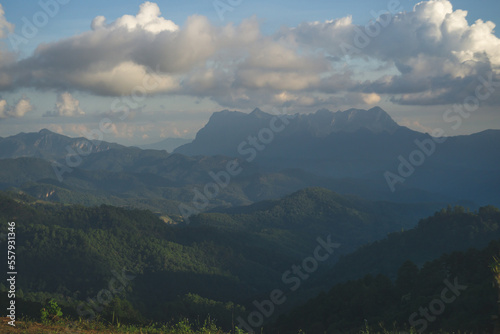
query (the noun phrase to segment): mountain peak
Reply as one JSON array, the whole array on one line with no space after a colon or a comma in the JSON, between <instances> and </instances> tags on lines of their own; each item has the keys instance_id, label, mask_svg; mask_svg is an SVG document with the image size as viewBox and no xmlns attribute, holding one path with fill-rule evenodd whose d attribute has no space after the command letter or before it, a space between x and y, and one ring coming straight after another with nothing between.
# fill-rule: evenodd
<instances>
[{"instance_id":1,"label":"mountain peak","mask_svg":"<svg viewBox=\"0 0 500 334\"><path fill-rule=\"evenodd\" d=\"M270 116L269 114L264 112L258 108L255 108L249 115L253 116L257 118L266 118Z\"/></svg>"},{"instance_id":2,"label":"mountain peak","mask_svg":"<svg viewBox=\"0 0 500 334\"><path fill-rule=\"evenodd\" d=\"M329 110L325 108L317 110L315 114L320 115L327 115L332 114L332 111Z\"/></svg>"},{"instance_id":3,"label":"mountain peak","mask_svg":"<svg viewBox=\"0 0 500 334\"><path fill-rule=\"evenodd\" d=\"M55 134L55 133L45 128L43 129L41 129L38 133L41 135L46 135Z\"/></svg>"},{"instance_id":4,"label":"mountain peak","mask_svg":"<svg viewBox=\"0 0 500 334\"><path fill-rule=\"evenodd\" d=\"M337 112L338 117L336 117L337 123L337 131L353 132L363 128L367 129L372 132L377 133L385 132L392 133L400 126L391 118L392 117L380 107L376 106L368 110L360 109L351 109L344 111Z\"/></svg>"},{"instance_id":5,"label":"mountain peak","mask_svg":"<svg viewBox=\"0 0 500 334\"><path fill-rule=\"evenodd\" d=\"M368 112L381 113L386 113L381 107L377 106L374 107L368 110Z\"/></svg>"},{"instance_id":6,"label":"mountain peak","mask_svg":"<svg viewBox=\"0 0 500 334\"><path fill-rule=\"evenodd\" d=\"M302 115L302 120L308 124L311 132L319 137L323 137L334 132L353 132L364 129L374 133L379 133L384 132L393 133L399 126L381 107L375 107L368 110L354 108L343 111L333 112L327 109L321 109L312 114Z\"/></svg>"},{"instance_id":7,"label":"mountain peak","mask_svg":"<svg viewBox=\"0 0 500 334\"><path fill-rule=\"evenodd\" d=\"M173 152L190 155L220 155L237 156L245 152L245 143L248 137L258 134L264 129L270 126L270 121L274 116L263 111L256 107L250 114L237 111L221 111L213 114L208 122L197 134L195 140L179 147ZM333 112L324 108L309 114L295 114L298 116L288 119L282 135L298 141L313 138L325 138L334 133L348 132L352 133L362 130L376 134L381 133L393 134L399 127L385 111L378 106L369 110L355 109Z\"/></svg>"}]
</instances>

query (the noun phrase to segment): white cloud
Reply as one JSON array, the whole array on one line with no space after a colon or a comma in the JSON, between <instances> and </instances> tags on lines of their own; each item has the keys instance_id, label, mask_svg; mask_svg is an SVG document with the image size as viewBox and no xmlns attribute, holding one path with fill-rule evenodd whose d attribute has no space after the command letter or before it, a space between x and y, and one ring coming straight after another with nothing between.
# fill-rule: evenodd
<instances>
[{"instance_id":1,"label":"white cloud","mask_svg":"<svg viewBox=\"0 0 500 334\"><path fill-rule=\"evenodd\" d=\"M86 113L80 108L80 102L75 98L68 92L65 92L58 95L54 110L48 112L43 116L60 116L69 117L82 116Z\"/></svg>"},{"instance_id":2,"label":"white cloud","mask_svg":"<svg viewBox=\"0 0 500 334\"><path fill-rule=\"evenodd\" d=\"M500 40L494 33L495 23L478 20L472 25L466 21L467 12L463 10L453 10L450 0L431 0L418 3L411 11L394 14L391 24L384 27L378 26L379 32L369 37L366 26L353 24L350 17L322 22L304 23L295 28L281 31L281 38L294 41L301 48L316 48L324 50L336 64L344 63L352 69L359 66L355 59L372 59L376 61L392 64L393 72L400 72L373 80L359 81L350 77L351 89L368 93L387 94L393 95L395 101L411 104L432 104L453 103L462 99L465 95L473 93L471 81L492 72L496 75L500 75ZM397 94L420 94L418 99L407 100ZM321 89L328 89L331 79L327 79ZM362 72L363 67L357 71Z\"/></svg>"},{"instance_id":3,"label":"white cloud","mask_svg":"<svg viewBox=\"0 0 500 334\"><path fill-rule=\"evenodd\" d=\"M300 106L302 107L309 106L313 106L318 104L318 100L316 97L304 95L298 95L289 93L285 91L281 92L281 93L274 95L274 99L277 105L288 105L292 104L296 106Z\"/></svg>"},{"instance_id":4,"label":"white cloud","mask_svg":"<svg viewBox=\"0 0 500 334\"><path fill-rule=\"evenodd\" d=\"M175 23L160 16L161 14L160 10L157 4L148 1L140 5L139 11L136 16L129 15L125 15L119 18L114 22L106 26L106 18L102 16L96 17L92 22L91 27L93 30L104 29L116 29L125 28L129 31L139 29L153 33L153 34L157 34L163 31L176 31L180 28Z\"/></svg>"},{"instance_id":5,"label":"white cloud","mask_svg":"<svg viewBox=\"0 0 500 334\"><path fill-rule=\"evenodd\" d=\"M471 25L466 21L467 11L452 8L450 0L431 0L418 3L411 11L393 14L390 24L379 26L388 16L379 19L378 33L368 38L367 26L354 24L351 16L320 22L305 22L291 28L281 28L276 34L264 35L260 30L257 18L250 18L236 25L215 26L201 15L193 15L181 26L162 16L157 3L144 2L136 15L124 15L109 23L100 15L92 21L91 30L60 41L39 46L31 57L10 65L0 66L0 89L11 89L19 87L32 87L41 89L78 90L100 95L118 96L135 94L176 94L210 99L226 107L248 108L279 103L307 106L328 106L340 101L353 101L358 104L374 105L388 96L394 102L404 104L445 104L463 101L463 97L473 93L478 76L493 73L500 76L500 40L494 33L495 23L478 20ZM68 116L80 114L79 110L59 111L56 107L55 114ZM366 63L379 64L382 71L367 67ZM346 58L346 44L356 49Z\"/></svg>"},{"instance_id":6,"label":"white cloud","mask_svg":"<svg viewBox=\"0 0 500 334\"><path fill-rule=\"evenodd\" d=\"M25 97L20 98L14 106L9 106L4 99L0 100L0 118L19 118L25 116L29 112L33 110L32 106L29 99Z\"/></svg>"},{"instance_id":7,"label":"white cloud","mask_svg":"<svg viewBox=\"0 0 500 334\"><path fill-rule=\"evenodd\" d=\"M0 38L6 38L8 34L12 32L14 30L14 26L13 24L8 22L5 17L5 12L2 5L0 3Z\"/></svg>"},{"instance_id":8,"label":"white cloud","mask_svg":"<svg viewBox=\"0 0 500 334\"><path fill-rule=\"evenodd\" d=\"M98 67L91 67L88 71L74 72L68 75L68 76L75 86L81 89L108 95L121 95L144 94L146 95L161 92L171 92L179 89L179 80L174 76L149 73L147 67L128 61L115 65L115 67L109 69L103 70Z\"/></svg>"},{"instance_id":9,"label":"white cloud","mask_svg":"<svg viewBox=\"0 0 500 334\"><path fill-rule=\"evenodd\" d=\"M15 64L17 55L12 52L8 51L4 44L5 43L4 39L6 39L14 30L14 25L6 20L5 16L5 12L3 8L2 4L0 4L0 90L5 89L11 88L12 84L12 76L8 73L6 71L2 71L1 67L13 66L11 65Z\"/></svg>"},{"instance_id":10,"label":"white cloud","mask_svg":"<svg viewBox=\"0 0 500 334\"><path fill-rule=\"evenodd\" d=\"M15 117L22 117L27 113L33 110L33 108L28 98L21 98L17 103L14 108L14 113Z\"/></svg>"},{"instance_id":11,"label":"white cloud","mask_svg":"<svg viewBox=\"0 0 500 334\"><path fill-rule=\"evenodd\" d=\"M9 107L7 105L7 101L2 99L1 101L0 99L0 118L6 118L8 117L8 113Z\"/></svg>"},{"instance_id":12,"label":"white cloud","mask_svg":"<svg viewBox=\"0 0 500 334\"><path fill-rule=\"evenodd\" d=\"M362 94L362 99L365 104L369 105L373 105L378 104L381 100L381 96L375 93L371 93L369 94Z\"/></svg>"}]
</instances>

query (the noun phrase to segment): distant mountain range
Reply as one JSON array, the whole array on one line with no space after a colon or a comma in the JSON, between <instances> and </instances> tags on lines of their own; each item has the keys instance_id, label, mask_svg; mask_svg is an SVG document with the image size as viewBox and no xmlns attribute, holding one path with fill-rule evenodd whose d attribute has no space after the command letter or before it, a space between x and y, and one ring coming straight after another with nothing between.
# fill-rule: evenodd
<instances>
[{"instance_id":1,"label":"distant mountain range","mask_svg":"<svg viewBox=\"0 0 500 334\"><path fill-rule=\"evenodd\" d=\"M274 115L266 113L257 108L249 114L236 111L230 111L226 110L214 113L207 124L197 134L195 140L176 149L176 153L191 155L220 155L236 156L245 151L246 147L239 148L239 144L248 140L248 136L254 136L261 141L260 145L266 146L265 150L257 149L265 156L269 155L267 149L276 146L274 140L281 142L284 138L291 140L290 145L312 138L318 138L325 139L332 134L339 133L352 133L364 129L372 133L394 133L399 127L386 112L377 107L369 110L352 109L345 111L333 112L323 109L312 114Z\"/></svg>"},{"instance_id":2,"label":"distant mountain range","mask_svg":"<svg viewBox=\"0 0 500 334\"><path fill-rule=\"evenodd\" d=\"M190 314L195 320L201 313L219 317L228 328L257 309L256 302L267 300L274 288L283 290L288 301L265 321L274 322L274 332L295 333L301 327L314 334L330 329L359 332L362 324L380 324L382 320L398 320L403 329L410 314L442 292L443 278L460 276L460 280L471 287L455 305L485 323L496 304L490 264L500 245L497 241L484 251L470 250L465 254L452 253L428 265L441 254L483 247L500 236L500 210L488 205L474 211L454 204L462 204L476 210L480 204L500 204L500 131L492 130L465 136L438 138L397 125L381 108L335 112L323 110L307 115L272 115L257 109L249 114L228 111L216 112L192 142L178 147L173 154L163 149L144 149L82 138L71 138L45 130L0 139L0 225L5 231L10 220L30 223L19 225L19 250L25 274L18 283L26 299L33 303L30 313L37 315L49 297L60 296L69 310L110 282L109 268L127 268L136 277L126 299L116 301L130 319L161 321ZM322 265L316 260L318 245L331 245L340 245ZM449 311L441 319L455 330L466 317ZM309 275L289 276L300 262ZM282 318L278 317L315 295L315 299ZM197 208L187 220L179 206ZM115 308L101 314L108 322L115 318ZM231 177L228 172L235 163L241 171ZM313 271L305 267L310 259L317 261ZM414 278L414 286L406 284L402 278ZM0 284L0 295L8 290ZM147 210L123 210L134 207ZM327 294L318 292L332 288Z\"/></svg>"},{"instance_id":3,"label":"distant mountain range","mask_svg":"<svg viewBox=\"0 0 500 334\"><path fill-rule=\"evenodd\" d=\"M319 186L344 194L353 194L372 200L420 203L461 203L473 208L487 204L500 205L500 155L496 154L500 148L500 131L490 130L467 136L448 137L445 141L398 125L380 107L367 110L352 109L339 112L320 110L314 114L272 115L256 109L250 114L233 111L222 111L213 114L206 126L199 131L193 142L179 146L172 155L164 150L144 149L82 138L70 138L45 129L35 133L23 133L0 139L0 189L16 188L39 198L57 201L84 204L96 204L104 200L107 204L136 206L171 215L178 214L178 204L191 202L194 197L194 189L202 189L214 180L210 175L224 170L228 162L236 158L244 172L231 179L231 184L210 201L206 208L249 204L261 200L277 198L306 187Z\"/></svg>"},{"instance_id":4,"label":"distant mountain range","mask_svg":"<svg viewBox=\"0 0 500 334\"><path fill-rule=\"evenodd\" d=\"M52 132L46 129L43 129L37 133L20 133L16 135L4 138L0 137L0 159L24 157L32 157L41 158L47 160L58 160L63 159L68 155L76 155L80 152L91 152L93 153L105 151L112 149L122 149L126 147L118 144L103 142L94 142L82 137L80 138L72 138Z\"/></svg>"},{"instance_id":5,"label":"distant mountain range","mask_svg":"<svg viewBox=\"0 0 500 334\"><path fill-rule=\"evenodd\" d=\"M167 138L158 142L150 144L140 145L138 146L142 149L167 150L165 151L169 152L172 152L177 148L181 146L189 143L193 141L193 139L177 138Z\"/></svg>"},{"instance_id":6,"label":"distant mountain range","mask_svg":"<svg viewBox=\"0 0 500 334\"><path fill-rule=\"evenodd\" d=\"M427 134L414 131L399 125L381 108L377 107L368 110L351 109L346 111L333 112L322 110L312 114L272 115L256 109L250 114L227 110L213 114L206 126L199 131L194 141L177 148L174 152L193 156L202 155L206 156L225 155L256 162L266 170L276 171L288 168L298 168L323 177L360 179L384 182L391 191L399 191L403 185L434 193L439 193L452 198L473 200L481 204L500 203L500 155L494 153L500 151L500 130L489 130L466 136L434 138Z\"/></svg>"},{"instance_id":7,"label":"distant mountain range","mask_svg":"<svg viewBox=\"0 0 500 334\"><path fill-rule=\"evenodd\" d=\"M35 133L21 133L17 135L0 139L0 189L9 189L20 190L40 199L73 204L96 205L102 203L143 208L175 217L179 212L178 207L180 203L190 204L194 197L194 189L202 189L207 184L214 181L209 174L224 170L230 158L221 155L210 157L203 156L191 157L179 154L170 154L162 150L146 150L106 142L90 141L84 138L70 138L45 129ZM243 171L237 178L233 178L230 185L208 203L206 209L221 206L243 205L266 199L275 199L306 187L321 186L340 193L353 194L372 200L387 200L401 202L433 202L442 205L453 202L453 198L403 186L400 192L396 194L389 191L383 180L339 179L322 177L296 169L287 169L276 172L263 170L258 164L248 162L239 157L239 164L243 167Z\"/></svg>"}]
</instances>

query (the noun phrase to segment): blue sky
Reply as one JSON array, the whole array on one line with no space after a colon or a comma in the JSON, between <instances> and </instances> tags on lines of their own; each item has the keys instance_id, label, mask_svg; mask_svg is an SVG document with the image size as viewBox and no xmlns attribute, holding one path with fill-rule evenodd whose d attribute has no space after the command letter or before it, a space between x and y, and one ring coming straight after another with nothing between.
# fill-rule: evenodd
<instances>
[{"instance_id":1,"label":"blue sky","mask_svg":"<svg viewBox=\"0 0 500 334\"><path fill-rule=\"evenodd\" d=\"M254 1L244 0L235 2L242 2L231 11L225 12L222 22L215 8L214 1L206 0L199 1L157 1L164 16L179 24L183 23L188 17L194 14L204 15L216 24L224 24L228 22L237 22L255 15L262 20L264 29L271 33L283 25L292 27L304 21L323 21L352 15L354 23L363 24L372 19L371 11L380 11L387 8L388 1L382 0L328 1L321 0L307 1L266 1L258 0ZM91 20L95 17L101 15L113 20L125 14L135 14L140 6L144 1L126 1L110 0L106 1L92 0L85 1L71 0L66 4L61 5L60 15L54 16L31 43L23 48L25 55L33 51L39 43L44 43L71 36L89 29ZM468 23L472 23L479 19L489 21L498 22L500 17L500 3L495 0L483 0L479 1L463 0L452 0L454 8L468 10ZM35 13L41 10L39 0L25 0L21 2L11 1L2 3L6 13L5 17L19 29L23 25L22 17L32 18ZM410 10L421 1L409 0L400 0L401 6L404 10Z\"/></svg>"},{"instance_id":2,"label":"blue sky","mask_svg":"<svg viewBox=\"0 0 500 334\"><path fill-rule=\"evenodd\" d=\"M21 2L4 2L0 25L3 44L0 55L0 136L48 129L71 136L82 136L98 128L103 119L111 120L114 126L106 134L105 140L129 144L151 143L166 137L191 137L206 123L212 112L227 109L248 112L257 107L269 112L274 108L285 108L291 112L312 112L324 107L334 111L352 107L365 108L380 105L400 124L422 132L442 128L447 135L465 134L500 127L500 94L495 89L476 106L464 103L474 97L481 80L500 81L500 43L498 31L492 27L500 21L500 3L492 0L475 1L455 0L420 1L396 0L309 1L277 1L219 0L173 2L169 1L127 1L30 0ZM397 7L397 12L388 14L388 27L375 22L372 15ZM367 24L376 30L365 41L358 31L366 32ZM34 33L26 27L26 22L35 23L36 19L42 20ZM42 3L50 10L58 9L46 16ZM453 104L473 110L460 112ZM216 8L223 9L227 9L221 18Z\"/></svg>"}]
</instances>

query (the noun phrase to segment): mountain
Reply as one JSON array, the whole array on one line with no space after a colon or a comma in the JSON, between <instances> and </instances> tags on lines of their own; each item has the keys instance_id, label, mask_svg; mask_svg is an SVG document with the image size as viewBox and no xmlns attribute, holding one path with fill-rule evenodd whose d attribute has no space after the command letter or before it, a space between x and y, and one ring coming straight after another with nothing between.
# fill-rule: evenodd
<instances>
[{"instance_id":1,"label":"mountain","mask_svg":"<svg viewBox=\"0 0 500 334\"><path fill-rule=\"evenodd\" d=\"M489 131L469 136L452 137L435 148L436 152L403 183L397 185L397 191L392 191L383 175L384 166L394 164L391 170L397 172L399 159L393 159L397 152L405 152L404 143L411 142L415 133L403 127L395 128L388 115L373 109L365 112L353 110L348 112L330 113L324 110L312 115L297 115L303 124L288 128L288 138L277 138L250 163L245 155L236 157L243 172L230 180L230 184L208 202L204 209L220 206L245 205L261 200L278 198L306 187L321 186L340 193L357 195L372 200L419 203L463 204L476 209L478 204L500 203L499 187L498 156L477 147L496 144L497 131ZM43 130L38 133L24 133L0 139L1 172L0 189L13 189L22 191L42 199L76 204L93 205L103 202L108 204L144 208L170 215L179 216L179 203L190 205L195 196L194 189L203 189L206 185L214 182L213 175L224 171L231 158L227 156L189 156L178 154L170 154L163 150L148 150L103 142L90 142L84 138L71 138ZM252 118L255 123L273 121L274 117L257 109L250 115L237 112L216 113L211 118L231 119ZM338 130L332 124L329 135L319 126L326 123L325 118L337 114L338 123L349 122L367 125L351 132ZM366 127L371 124L386 124L384 132L371 131ZM450 152L464 149L474 152L466 159ZM359 170L380 170L360 177ZM429 135L419 134L422 142L433 140ZM365 122L369 115L381 122ZM341 170L350 170L346 175L354 174L359 176L342 176ZM307 138L316 142L311 149L307 144ZM36 156L49 162L31 161ZM314 155L322 146L327 155L320 152ZM242 131L230 127L236 134ZM230 140L220 140L227 145ZM484 161L489 161L485 169ZM252 122L244 121L245 126ZM301 133L308 132L305 138Z\"/></svg>"},{"instance_id":2,"label":"mountain","mask_svg":"<svg viewBox=\"0 0 500 334\"><path fill-rule=\"evenodd\" d=\"M86 319L88 314L99 314L104 321L141 322L169 321L183 318L202 319L208 314L217 320L217 324L225 328L261 309L255 303L270 299L270 291L282 290L287 301L284 305L275 305L275 317L291 308L300 306L276 325L282 333L297 333L299 328L306 328L310 333L322 332L331 326L337 330L357 330L367 318L371 327L383 321L391 327L394 320L403 325L410 314L435 298L443 288L443 279L456 277L470 287L457 305L457 311L471 313L472 317L443 315L444 319L482 319L476 322L460 323L470 329L476 325L485 326L484 321L495 304L489 262L500 249L498 243L483 252L472 250L465 254L450 254L420 268L412 264L399 264L400 259L412 254L418 255L418 263L425 258L438 258L440 253L481 245L499 236L500 211L492 207L481 208L478 212L466 212L463 208L445 209L422 221L414 231L401 232L387 239L392 244L382 253L376 243L360 249L365 254L341 269L363 276L359 270L394 261L397 274L395 283L385 276L366 276L356 281L335 285L331 274L340 269L335 259L365 242L379 238L385 231L398 230L410 224L410 217L418 208L414 206L368 201L336 194L323 189L313 188L299 191L280 200L259 202L250 206L226 209L194 216L189 226L167 224L156 215L146 210L131 210L105 205L91 208L42 202L25 195L0 194L0 229L7 231L7 221L16 221L16 257L23 260L17 264L18 271L25 273L16 280L18 315L37 318L46 301L53 298L63 307L65 316ZM105 291L117 278L128 279L122 293L117 294L112 290L111 302L101 303ZM5 316L7 287L0 283L0 305ZM320 287L332 289L327 293L317 294ZM297 304L313 297L312 301L304 306ZM447 322L449 328L460 328ZM404 299L410 293L409 302Z\"/></svg>"},{"instance_id":3,"label":"mountain","mask_svg":"<svg viewBox=\"0 0 500 334\"><path fill-rule=\"evenodd\" d=\"M385 238L364 246L345 256L332 268L326 279L330 283L344 282L350 279L357 279L369 274L374 276L382 274L396 280L398 268L406 261L410 260L419 266L438 257L442 254L466 250L470 248L485 248L492 240L500 240L500 229L498 225L500 218L500 210L492 206L481 207L475 212L471 212L460 207L442 209L431 216L420 220L417 226L408 230L391 233Z\"/></svg>"},{"instance_id":4,"label":"mountain","mask_svg":"<svg viewBox=\"0 0 500 334\"><path fill-rule=\"evenodd\" d=\"M131 210L105 205L88 207L47 203L22 194L0 194L0 229L7 231L7 221L17 221L16 257L23 260L18 263L19 272L24 272L16 282L17 291L23 291L22 296L31 302L45 302L47 298L55 298L66 306L76 318L77 305L100 292L118 272L126 271L133 278L126 293L115 296L113 305L118 309L102 311L102 317L111 319L112 313L132 315L138 320L166 321L175 315L186 316L186 312L195 312L197 306L190 294L211 300L210 304L233 303L235 311L232 307L217 311L213 306L206 310L226 327L231 326L231 313L244 315L241 306L254 308L253 301L282 284L282 275L295 264L307 257L320 245L324 245L321 268L317 274L324 272L333 264L340 254L351 250L361 243L379 238L388 231L393 231L412 224L410 216L420 209L414 206L371 202L339 195L326 190L314 188L300 191L281 200L262 202L249 207L233 208L230 213L214 212L193 217L190 225L170 225L151 212L144 210ZM309 291L300 292L309 298L315 295ZM0 283L0 293L6 293L5 286ZM32 316L25 308L18 313ZM32 310L37 317L41 306ZM196 312L193 318L207 316Z\"/></svg>"},{"instance_id":5,"label":"mountain","mask_svg":"<svg viewBox=\"0 0 500 334\"><path fill-rule=\"evenodd\" d=\"M157 142L150 144L140 145L138 146L142 149L164 150L168 152L172 152L177 148L181 146L189 143L193 141L193 139L175 138L167 138Z\"/></svg>"},{"instance_id":6,"label":"mountain","mask_svg":"<svg viewBox=\"0 0 500 334\"><path fill-rule=\"evenodd\" d=\"M179 204L183 203L192 207L196 189L203 189L206 185L214 182L212 175L222 173L231 159L221 155L209 157L204 156L192 157L179 154L170 154L163 150L146 150L103 142L90 142L84 138L71 138L45 130L35 133L24 133L0 139L0 189L21 191L43 200L65 203L89 205L107 204L147 209L173 217L180 216ZM288 169L277 172L265 170L258 165L239 158L238 163L243 171L236 177L230 179L231 183L206 204L206 209L222 206L244 205L267 199L276 199L303 188L319 186L345 194L352 194L375 200L386 200L400 202L436 202L444 204L454 202L452 197L414 189L405 186L396 194L390 191L383 180L335 179L319 176L296 169ZM265 113L256 111L256 117L267 117Z\"/></svg>"},{"instance_id":7,"label":"mountain","mask_svg":"<svg viewBox=\"0 0 500 334\"><path fill-rule=\"evenodd\" d=\"M223 155L237 157L257 163L265 170L277 171L289 168L296 168L320 176L338 179L344 178L368 180L381 183L385 188L397 193L405 186L459 200L470 200L482 205L500 203L500 155L492 153L500 150L500 130L489 130L471 135L437 138L398 125L379 106L368 110L351 109L346 111L333 112L322 110L312 114L303 114L274 116L257 109L249 114L227 110L213 114L206 126L199 131L193 142L177 148L174 152L190 155Z\"/></svg>"},{"instance_id":8,"label":"mountain","mask_svg":"<svg viewBox=\"0 0 500 334\"><path fill-rule=\"evenodd\" d=\"M411 261L406 261L399 268L395 282L383 275L367 275L359 279L335 285L330 289L296 308L267 328L266 333L295 334L299 328L306 333L357 333L361 332L386 333L421 333L427 330L431 333L448 332L492 333L498 324L498 291L495 287L493 274L490 267L500 252L500 240L496 239L483 249L470 248L466 251L444 254L435 260L427 262L420 268Z\"/></svg>"},{"instance_id":9,"label":"mountain","mask_svg":"<svg viewBox=\"0 0 500 334\"><path fill-rule=\"evenodd\" d=\"M268 114L257 108L249 114L233 111L224 110L213 114L204 128L197 133L196 137L191 143L180 146L174 152L189 155L223 155L238 156L238 145L246 140L248 136L253 135L257 136L261 130L267 128L279 134L280 137L303 137L324 138L333 133L342 132L353 132L364 129L374 133L392 133L397 130L399 126L391 118L388 114L378 107L368 110L352 109L335 113L324 109L320 110L313 114L277 115Z\"/></svg>"},{"instance_id":10,"label":"mountain","mask_svg":"<svg viewBox=\"0 0 500 334\"><path fill-rule=\"evenodd\" d=\"M77 138L72 138L52 132L46 129L43 129L37 133L20 133L16 135L4 138L0 138L0 159L24 157L33 157L42 158L46 160L63 160L68 156L78 155L82 151L84 155L92 153L105 151L113 148L117 149L126 147L121 145L97 140L91 141L83 137Z\"/></svg>"},{"instance_id":11,"label":"mountain","mask_svg":"<svg viewBox=\"0 0 500 334\"><path fill-rule=\"evenodd\" d=\"M494 293L491 283L493 275L489 267L494 256L498 256L500 248L500 210L492 206L481 207L473 213L459 206L442 209L431 216L421 220L415 228L391 233L385 238L366 245L349 254L342 256L336 264L320 277L315 277L304 285L304 290L313 287L326 287L325 291L280 319L271 332L292 333L298 328L309 328L308 332L334 331L359 330L364 324L364 319L368 319L370 326L397 324L398 329L407 330L409 316L422 305L428 305L443 288L443 279L453 280L460 273L460 281L472 287L460 305L461 314L467 309L467 316L452 317L453 321L462 325L452 325L458 328L469 326L480 332L475 326L491 326L490 322L486 322L497 309L496 301L491 297ZM437 326L451 326L451 322L443 319ZM363 310L361 319L358 309L361 305L369 306ZM350 301L349 306L342 303L347 297ZM472 319L483 319L483 321L472 321ZM477 250L486 248L482 253ZM378 303L385 303L383 307ZM330 312L323 311L330 308Z\"/></svg>"},{"instance_id":12,"label":"mountain","mask_svg":"<svg viewBox=\"0 0 500 334\"><path fill-rule=\"evenodd\" d=\"M24 300L45 303L47 298L54 298L68 310L66 315L88 319L87 298L93 298L119 276L122 280L114 286L123 286L123 279L128 277L127 290L120 293L114 291L112 307L121 321L132 318L138 323L146 318L160 321L171 320L175 315L197 306L197 302L184 300L188 294L210 298L212 304L244 301L255 295L255 288L268 290L273 282L266 279L277 272L268 262L291 263L293 257L284 253L267 240L254 238L260 247L273 248L275 254L264 259L255 256L257 248L251 245L239 233L222 233L206 227L175 228L148 211L122 209L105 205L91 208L57 205L36 202L31 199L8 198L1 194L0 199L0 218L30 223L16 225L16 231L20 237L16 241L16 251L19 270L26 273L16 281L17 295L16 305ZM18 308L18 314L37 318L42 307L40 303L35 309ZM224 308L214 315L226 326L230 326L230 313ZM97 307L91 312L110 319L111 312L109 307L104 310ZM0 283L1 303L7 302L5 285ZM184 301L183 307L172 308L173 304ZM236 312L241 312L241 307L235 304ZM207 312L217 312L213 305ZM83 304L86 310L77 314ZM2 222L0 226L5 230L8 226ZM196 314L205 318L206 314Z\"/></svg>"},{"instance_id":13,"label":"mountain","mask_svg":"<svg viewBox=\"0 0 500 334\"><path fill-rule=\"evenodd\" d=\"M337 242L344 245L339 252L345 254L370 241L384 238L388 233L413 227L420 217L426 216L435 211L438 206L434 204L416 204L394 203L382 201L369 201L353 196L341 195L323 188L306 188L277 200L262 201L248 206L217 209L191 217L191 225L206 225L232 231L237 230L247 233L263 233L272 239L283 238L285 230L293 230L293 238L288 241L289 245L298 244L304 240L314 240L326 232L334 236Z\"/></svg>"},{"instance_id":14,"label":"mountain","mask_svg":"<svg viewBox=\"0 0 500 334\"><path fill-rule=\"evenodd\" d=\"M206 185L215 182L209 174L224 171L230 159L225 157L189 157L177 154L168 154L164 151L144 151L139 149L129 150L128 156L119 150L112 149L87 156L78 167L65 174L63 179L59 180L51 162L35 158L0 159L0 190L8 190L25 193L45 201L92 206L103 204L144 209L170 216L176 221L180 221L182 213L178 210L181 203L194 208L195 189L203 191ZM298 170L286 170L279 173L262 172L258 167L241 160L242 172L236 177L231 179L230 184L213 197L201 211L222 207L245 205L264 200L279 198L304 188L319 186L345 194L354 194L372 200L388 200L399 203L410 202L430 209L422 211L420 217L451 202L445 198L429 193L407 189L398 194L393 194L380 185L358 180L336 180L318 177Z\"/></svg>"},{"instance_id":15,"label":"mountain","mask_svg":"<svg viewBox=\"0 0 500 334\"><path fill-rule=\"evenodd\" d=\"M447 312L434 323L427 323L432 328L465 329L481 332L492 325L491 316L497 312L498 308L492 283L493 277L490 267L493 260L500 253L500 209L488 205L475 212L470 212L461 207L443 209L432 216L421 220L415 228L391 234L386 238L364 246L352 253L342 257L323 277L308 283L312 285L333 286L278 320L270 332L295 333L298 327L310 332L360 330L363 325L369 325L373 331L382 330L381 325L408 331L408 324L422 329L423 325L421 321L408 322L410 316L423 305L429 305L445 287L444 280L459 282L468 287L455 303L446 306ZM448 311L448 307L454 308L453 312Z\"/></svg>"},{"instance_id":16,"label":"mountain","mask_svg":"<svg viewBox=\"0 0 500 334\"><path fill-rule=\"evenodd\" d=\"M59 180L51 162L42 159L30 158L4 159L0 160L0 189L26 193L42 200L66 203L89 205L109 204L119 206L127 206L151 210L174 216L180 216L178 205L182 203L190 204L194 194L193 189L197 187L202 189L205 184L213 181L207 172L224 168L228 160L221 158L192 158L175 154L165 157L147 156L148 152L137 149L136 159L130 156L124 156L123 152L112 150L93 154L85 158L80 168L72 168L71 172L65 173L63 179ZM260 197L251 189L245 192L245 187L254 180L255 169L248 167L240 180L221 192L207 207L249 204ZM290 183L289 187L272 187L269 193L263 194L264 198L284 195L284 192L293 191L297 185ZM168 154L164 151L152 151L164 155ZM258 187L260 183L256 178L254 185Z\"/></svg>"},{"instance_id":17,"label":"mountain","mask_svg":"<svg viewBox=\"0 0 500 334\"><path fill-rule=\"evenodd\" d=\"M295 114L297 131L301 131L305 128L311 134L317 137L325 137L332 133L339 132L353 132L364 129L374 133L383 133L381 132L394 133L399 127L385 111L379 107L375 107L369 110L357 109L351 109L343 111L332 112L326 109L322 109L312 114ZM292 129L295 124L291 124Z\"/></svg>"}]
</instances>

